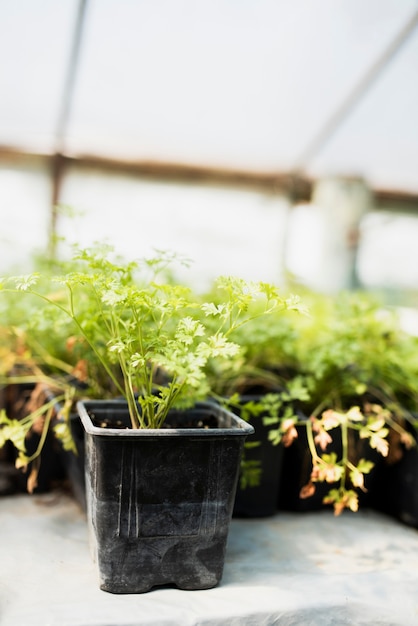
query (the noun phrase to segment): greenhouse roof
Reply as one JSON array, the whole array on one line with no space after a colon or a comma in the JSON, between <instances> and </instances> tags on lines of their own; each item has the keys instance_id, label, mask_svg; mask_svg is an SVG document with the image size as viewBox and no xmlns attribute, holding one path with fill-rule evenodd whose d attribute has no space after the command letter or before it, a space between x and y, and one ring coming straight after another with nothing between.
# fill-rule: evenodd
<instances>
[{"instance_id":1,"label":"greenhouse roof","mask_svg":"<svg viewBox=\"0 0 418 626\"><path fill-rule=\"evenodd\" d=\"M215 0L199 2L192 0L60 0L5 0L0 6L0 49L3 61L0 67L0 154L25 153L95 159L104 162L134 164L144 167L185 168L259 178L291 175L309 179L332 174L365 177L375 189L418 194L418 6L416 0L239 0Z\"/></svg>"}]
</instances>

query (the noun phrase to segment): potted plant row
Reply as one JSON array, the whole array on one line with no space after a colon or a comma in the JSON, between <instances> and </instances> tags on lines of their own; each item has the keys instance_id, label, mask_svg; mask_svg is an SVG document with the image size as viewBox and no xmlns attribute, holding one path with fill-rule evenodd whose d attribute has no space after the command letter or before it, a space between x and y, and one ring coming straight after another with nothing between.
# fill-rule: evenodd
<instances>
[{"instance_id":1,"label":"potted plant row","mask_svg":"<svg viewBox=\"0 0 418 626\"><path fill-rule=\"evenodd\" d=\"M358 510L359 503L400 517L399 507L394 506L394 490L388 492L388 481L397 463L414 455L417 422L415 416L418 397L418 340L403 330L396 310L385 307L372 295L359 292L341 294L336 298L305 294L305 299L310 309L310 318L296 318L298 338L294 346L294 354L301 367L307 398L298 406L300 417L288 425L279 500L279 508L295 510L308 510L331 505L337 515L345 509Z\"/></svg>"},{"instance_id":2,"label":"potted plant row","mask_svg":"<svg viewBox=\"0 0 418 626\"><path fill-rule=\"evenodd\" d=\"M74 445L83 453L85 435L88 478L80 498L87 496L93 551L101 567L101 587L119 593L144 590L170 581L184 588L201 588L216 585L221 575L230 513L248 516L272 515L281 509L300 511L332 506L336 514L368 505L418 526L418 516L410 482L417 479L416 458L417 340L402 331L397 316L365 293L352 293L330 298L304 293L309 315L293 314L307 311L296 297L281 298L273 285L250 284L235 278L221 278L212 292L201 296L171 279L169 258L164 255L135 264L110 260L111 250L80 251L73 261L53 273L49 271L3 281L3 296L25 302L23 316L16 320L16 300L8 330L21 345L12 349L33 372L25 383L55 389L61 399L45 395L22 422L2 413L2 440L13 439L18 450L17 465L30 465L30 485L36 480L38 447L28 456L23 426L28 433L35 423L44 441L53 410L58 417L53 426L74 462ZM193 495L192 502L184 503L185 491L157 497L157 486L168 481L161 473L172 457L185 473L170 472L170 478ZM117 547L111 547L96 516L117 521L110 532L121 539ZM225 465L229 472L228 497L216 493L216 506L210 497L222 482L218 469ZM132 440L122 462L115 452L123 438ZM179 530L185 507L190 525L183 531L167 529L169 518ZM194 435L194 451L179 452L187 433ZM78 406L83 422L71 420L78 398L90 398ZM192 468L184 461L206 459L204 469ZM146 458L148 478L142 481L139 467ZM107 465L118 481L112 485L104 474ZM102 415L100 397L112 402ZM177 420L191 417L191 410L199 412L184 426ZM198 545L201 535L212 537L210 544ZM201 486L202 476L210 476L211 486ZM187 565L182 574L175 573L179 561ZM223 448L228 460L215 456ZM104 512L107 502L112 502L110 515ZM127 582L126 572L131 572L135 582ZM210 424L205 424L207 408L211 413ZM115 565L108 566L113 552ZM140 439L145 448L138 452Z\"/></svg>"},{"instance_id":3,"label":"potted plant row","mask_svg":"<svg viewBox=\"0 0 418 626\"><path fill-rule=\"evenodd\" d=\"M213 388L254 426L255 432L245 444L240 483L237 493L235 513L247 516L271 515L280 510L305 511L331 506L337 515L346 509L357 510L359 505L372 507L414 524L418 519L414 486L418 475L416 442L418 385L418 339L403 331L397 310L385 306L372 294L361 292L344 293L331 297L305 292L302 297L310 315L291 316L287 311L266 320L256 320L241 332L237 340L243 348L235 367L224 375L221 369L212 372Z\"/></svg>"},{"instance_id":4,"label":"potted plant row","mask_svg":"<svg viewBox=\"0 0 418 626\"><path fill-rule=\"evenodd\" d=\"M300 302L297 309L302 315L295 315L292 309L274 313L267 318L256 316L245 326L235 330L232 337L242 348L225 370L220 363L211 363L208 372L212 392L221 403L236 412L254 427L255 431L245 442L242 462L233 515L243 517L263 517L276 514L278 506L278 494L282 470L283 446L277 432L284 434L283 426L291 419L297 419L294 406L306 397L307 392L297 373L294 351L296 317L306 317L307 310ZM212 300L217 297L211 293Z\"/></svg>"},{"instance_id":5,"label":"potted plant row","mask_svg":"<svg viewBox=\"0 0 418 626\"><path fill-rule=\"evenodd\" d=\"M249 424L213 398L208 371L221 367L226 371L241 349L232 339L233 334L254 319L298 307L297 298L281 298L274 286L263 283L251 284L237 278L222 277L217 282L218 299L205 301L182 284L176 284L167 270L171 260L164 253L153 259L127 263L115 258L111 249L104 246L78 252L64 270L54 274L47 272L6 279L2 282L3 295L13 297L19 294L40 305L41 318L52 320L59 333L72 329L66 340L82 348L84 376L75 377L86 383L90 398L84 399L77 388L65 406L76 403L85 432L86 496L92 553L97 563L101 589L116 593L142 593L158 585L173 584L183 589L203 589L215 586L221 579L228 533L244 441L254 430ZM55 356L53 360L44 358L54 382L63 378L56 373L62 361ZM3 415L3 438L10 438L10 428L18 430L18 422ZM61 419L56 426L57 434L66 441L69 435L69 419ZM30 461L20 444L20 464ZM100 371L100 380L92 381L92 372ZM76 389L66 377L64 388ZM96 396L99 389L105 390L106 398ZM41 333L37 341L48 341Z\"/></svg>"}]
</instances>

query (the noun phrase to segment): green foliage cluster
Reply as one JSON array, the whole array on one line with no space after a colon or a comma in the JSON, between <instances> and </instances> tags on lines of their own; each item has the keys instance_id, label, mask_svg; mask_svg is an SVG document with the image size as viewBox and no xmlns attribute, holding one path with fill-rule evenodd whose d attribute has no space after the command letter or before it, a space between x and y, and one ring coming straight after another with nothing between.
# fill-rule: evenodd
<instances>
[{"instance_id":1,"label":"green foliage cluster","mask_svg":"<svg viewBox=\"0 0 418 626\"><path fill-rule=\"evenodd\" d=\"M331 485L324 502L332 505L338 515L345 507L357 511L359 491L365 490L365 476L373 470L377 454L390 459L398 458L404 449L415 445L416 411L418 396L418 340L402 330L397 312L384 307L368 293L352 292L333 297L310 293L303 293L303 302L309 314L293 315L289 309L266 320L256 318L242 331L233 336L242 347L234 368L229 368L226 376L221 370L211 371L212 387L226 403L254 424L258 418L269 428L269 437L272 444L290 446L305 430L312 460L311 478L301 491L301 497L313 496L320 481ZM256 484L260 474L260 466L244 458L241 483L245 486ZM259 399L247 399L246 392L254 389L263 394ZM341 441L342 453L336 456L334 441ZM257 445L256 441L248 441L246 447Z\"/></svg>"},{"instance_id":2,"label":"green foliage cluster","mask_svg":"<svg viewBox=\"0 0 418 626\"><path fill-rule=\"evenodd\" d=\"M369 294L355 292L343 294L332 298L313 294L305 299L310 309L310 318L296 318L298 338L294 346L294 355L297 360L308 398L299 406L307 419L290 424L286 432L287 444L297 436L297 425L306 428L313 466L310 482L302 489L301 497L308 497L314 493L317 482L325 482L334 485L323 502L332 504L337 515L345 508L358 509L358 490L365 490L364 484L365 476L374 468L374 451L385 457L397 458L404 449L415 445L416 413L418 398L418 339L402 330L397 312L383 307ZM342 453L340 458L328 451L337 434L342 440Z\"/></svg>"},{"instance_id":3,"label":"green foliage cluster","mask_svg":"<svg viewBox=\"0 0 418 626\"><path fill-rule=\"evenodd\" d=\"M418 339L402 331L397 313L383 308L367 294L353 293L331 298L305 293L302 302L297 296L282 296L273 284L251 283L236 277L219 277L209 293L202 295L175 281L173 267L177 258L161 251L155 257L132 262L121 261L107 245L85 250L78 250L71 260L25 276L4 278L0 282L0 305L3 323L0 334L1 378L3 383L31 382L54 388L62 403L62 413L54 428L66 447L71 447L67 418L75 399L87 395L98 398L121 396L127 400L133 428L161 428L171 407L186 407L210 396L239 412L246 420L260 417L269 430L271 444L289 446L305 428L312 459L312 474L301 493L302 497L312 496L319 481L331 484L325 502L332 504L336 513L358 507L358 491L364 489L365 476L373 469L373 452L385 456L414 445L418 391ZM14 420L3 411L0 415L0 446L7 440L13 441L18 452L18 463L22 466L34 459L25 453L25 438L30 428L42 419L40 448L52 419L48 398L22 421ZM252 485L259 481L260 466L243 458L243 484ZM331 447L336 436L342 440L342 454L338 457ZM353 433L364 455L351 447Z\"/></svg>"},{"instance_id":4,"label":"green foliage cluster","mask_svg":"<svg viewBox=\"0 0 418 626\"><path fill-rule=\"evenodd\" d=\"M2 300L7 311L8 329L24 346L23 361L32 367L31 381L59 387L68 406L68 398L88 394L92 397L124 397L128 403L132 428L162 428L171 408L190 406L212 394L209 372L215 370L226 372L236 365L241 347L234 339L245 325L285 310L299 308L297 297L283 298L275 286L265 283L250 283L236 277L219 277L214 287L214 297L206 300L199 297L187 286L174 282L172 270L174 256L161 252L152 258L129 262L121 261L109 246L97 246L91 249L78 250L70 261L44 271L16 277L5 277L0 283ZM19 433L19 423L2 414L2 437L18 444L21 465L32 460L25 456L23 443L29 427L35 423L41 412L49 417L46 403L22 421ZM68 422L62 419L55 431L68 444ZM16 383L19 377L12 378L9 372L2 382ZM26 306L26 315L21 315Z\"/></svg>"}]
</instances>

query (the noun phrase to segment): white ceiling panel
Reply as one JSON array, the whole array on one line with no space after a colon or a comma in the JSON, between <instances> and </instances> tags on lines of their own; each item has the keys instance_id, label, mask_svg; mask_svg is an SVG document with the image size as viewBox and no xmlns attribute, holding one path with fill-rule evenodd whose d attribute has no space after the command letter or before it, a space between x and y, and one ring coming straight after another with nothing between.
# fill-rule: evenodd
<instances>
[{"instance_id":1,"label":"white ceiling panel","mask_svg":"<svg viewBox=\"0 0 418 626\"><path fill-rule=\"evenodd\" d=\"M62 100L69 70L76 18L82 0L3 0L0 6L0 144L25 147L39 151L56 149L56 127L66 104L69 112L62 148L70 154L91 154L114 158L156 161L251 170L262 172L302 170L323 175L331 172L363 174L383 186L418 190L417 157L418 27L401 49L360 96L327 139L304 159L307 150L418 10L417 0L166 0L85 0L85 17L73 89Z\"/></svg>"},{"instance_id":2,"label":"white ceiling panel","mask_svg":"<svg viewBox=\"0 0 418 626\"><path fill-rule=\"evenodd\" d=\"M411 37L368 92L364 96L313 161L310 168L313 175L318 176L324 173L362 174L374 187L393 187L402 190L418 191L418 36Z\"/></svg>"},{"instance_id":3,"label":"white ceiling panel","mask_svg":"<svg viewBox=\"0 0 418 626\"><path fill-rule=\"evenodd\" d=\"M55 135L60 114L77 8L78 0L3 0L0 5L0 144L5 145L18 146L41 152L50 152L55 147Z\"/></svg>"}]
</instances>

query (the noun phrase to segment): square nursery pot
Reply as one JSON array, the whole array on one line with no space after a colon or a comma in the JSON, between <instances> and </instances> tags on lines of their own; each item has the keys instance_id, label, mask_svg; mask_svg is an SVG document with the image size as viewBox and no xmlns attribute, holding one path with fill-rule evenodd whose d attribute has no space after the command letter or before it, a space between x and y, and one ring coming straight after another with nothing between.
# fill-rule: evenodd
<instances>
[{"instance_id":1,"label":"square nursery pot","mask_svg":"<svg viewBox=\"0 0 418 626\"><path fill-rule=\"evenodd\" d=\"M216 586L222 577L228 532L232 513L244 440L254 429L234 414L213 403L199 403L191 410L170 412L165 429L130 429L127 404L117 401L85 401L77 404L85 434L86 489L87 511L92 555L97 564L101 589L114 593L142 593L161 585L173 585L186 590L206 589ZM106 429L97 425L108 421L112 425Z\"/></svg>"},{"instance_id":2,"label":"square nursery pot","mask_svg":"<svg viewBox=\"0 0 418 626\"><path fill-rule=\"evenodd\" d=\"M385 458L381 470L381 480L373 500L373 508L397 519L409 526L418 528L418 434L411 425L409 429L415 440L415 445L408 450L403 444L398 444L400 451L394 458Z\"/></svg>"},{"instance_id":3,"label":"square nursery pot","mask_svg":"<svg viewBox=\"0 0 418 626\"><path fill-rule=\"evenodd\" d=\"M61 445L59 451L62 465L73 496L81 508L83 512L86 512L85 466L85 456L84 429L79 414L74 412L70 416L70 424L71 434L76 450L76 454L72 451L64 450Z\"/></svg>"},{"instance_id":4,"label":"square nursery pot","mask_svg":"<svg viewBox=\"0 0 418 626\"><path fill-rule=\"evenodd\" d=\"M245 445L244 454L246 461L256 463L261 471L258 483L243 487L238 483L233 513L237 517L254 518L272 516L277 512L278 507L277 496L280 484L283 454L283 444L273 445L269 439L270 426L266 426L262 421L266 414L261 413L252 417L247 421L253 427L255 432L249 436L246 444L258 444L254 447ZM259 395L245 395L240 398L242 406L251 401L258 402L263 398Z\"/></svg>"}]
</instances>

